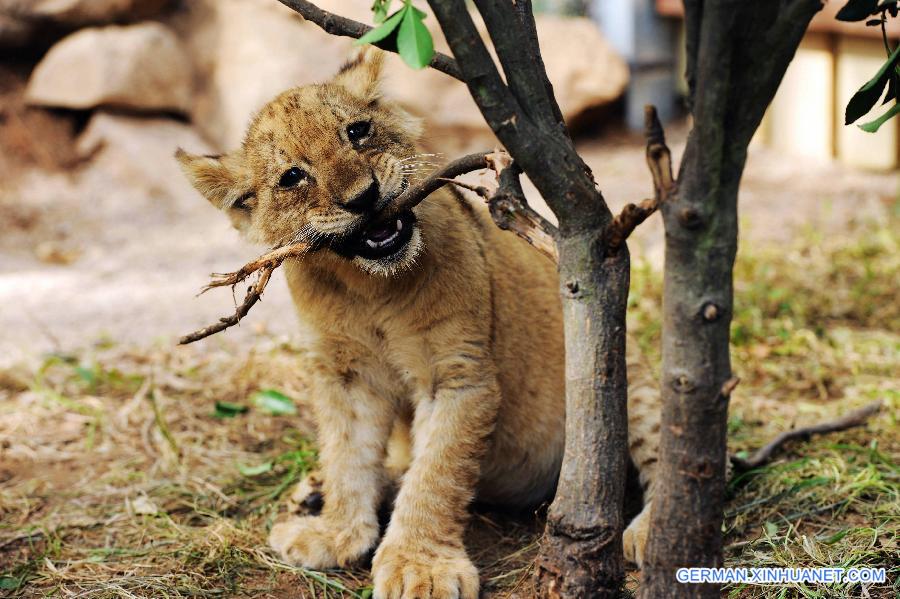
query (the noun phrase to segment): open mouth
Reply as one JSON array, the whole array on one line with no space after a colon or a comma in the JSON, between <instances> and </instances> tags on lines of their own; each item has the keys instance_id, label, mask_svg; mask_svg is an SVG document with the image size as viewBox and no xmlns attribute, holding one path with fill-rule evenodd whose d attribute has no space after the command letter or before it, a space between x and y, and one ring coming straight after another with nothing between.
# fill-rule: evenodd
<instances>
[{"instance_id":1,"label":"open mouth","mask_svg":"<svg viewBox=\"0 0 900 599\"><path fill-rule=\"evenodd\" d=\"M412 211L408 210L389 220L371 224L351 240L349 249L352 253L365 259L379 259L388 257L396 253L405 247L412 237L416 218Z\"/></svg>"}]
</instances>

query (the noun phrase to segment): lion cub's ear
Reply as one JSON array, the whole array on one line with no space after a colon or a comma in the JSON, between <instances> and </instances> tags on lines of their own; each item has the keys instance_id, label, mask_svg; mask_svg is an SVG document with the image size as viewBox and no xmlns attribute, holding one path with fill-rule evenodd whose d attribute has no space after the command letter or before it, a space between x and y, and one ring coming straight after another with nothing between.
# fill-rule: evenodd
<instances>
[{"instance_id":1,"label":"lion cub's ear","mask_svg":"<svg viewBox=\"0 0 900 599\"><path fill-rule=\"evenodd\" d=\"M355 95L370 101L378 99L380 95L379 82L384 60L384 52L372 46L366 46L360 50L344 65L333 79L333 83L343 87Z\"/></svg>"},{"instance_id":2,"label":"lion cub's ear","mask_svg":"<svg viewBox=\"0 0 900 599\"><path fill-rule=\"evenodd\" d=\"M226 210L235 206L235 204L252 194L252 188L247 177L236 158L230 155L214 156L192 155L179 148L175 155L181 166L182 170L195 188L215 206L220 209Z\"/></svg>"}]
</instances>

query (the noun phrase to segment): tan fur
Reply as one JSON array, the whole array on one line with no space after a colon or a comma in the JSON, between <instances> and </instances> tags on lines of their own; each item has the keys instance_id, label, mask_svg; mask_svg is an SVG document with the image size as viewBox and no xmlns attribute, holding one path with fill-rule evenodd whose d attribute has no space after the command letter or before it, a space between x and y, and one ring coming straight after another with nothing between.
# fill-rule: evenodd
<instances>
[{"instance_id":1,"label":"tan fur","mask_svg":"<svg viewBox=\"0 0 900 599\"><path fill-rule=\"evenodd\" d=\"M560 468L564 430L564 381L561 309L555 267L523 241L496 228L485 211L446 189L417 206L414 239L391 260L347 259L325 247L285 265L285 272L301 321L314 332L314 414L318 426L324 506L319 516L296 516L271 528L270 543L287 560L313 569L346 565L364 556L378 541L377 509L394 484L399 484L390 523L372 561L377 599L420 597L474 599L478 592L478 576L462 545L468 507L473 498L501 505L530 506L551 497ZM371 52L347 66L331 83L288 90L265 107L252 123L242 148L225 157L211 158L178 154L185 171L200 191L221 208L250 239L269 245L316 238L353 229L369 217L344 210L343 203L368 185L374 175L387 202L403 189L413 173L418 125L398 107L380 99L377 88L380 54ZM658 431L658 394L638 356L629 354L629 372L633 379L629 417L631 453L649 496L655 466ZM648 506L624 535L629 558L641 562ZM311 175L307 182L287 191L276 186L281 173L299 165ZM348 123L371 120L372 135L356 147L343 136ZM231 208L238 197L246 208Z\"/></svg>"}]
</instances>

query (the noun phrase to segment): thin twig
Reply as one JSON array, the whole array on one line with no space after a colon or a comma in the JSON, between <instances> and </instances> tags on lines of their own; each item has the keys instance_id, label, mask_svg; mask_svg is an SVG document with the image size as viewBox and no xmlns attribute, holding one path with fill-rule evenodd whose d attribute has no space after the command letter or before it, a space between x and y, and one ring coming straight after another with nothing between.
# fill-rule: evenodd
<instances>
[{"instance_id":1,"label":"thin twig","mask_svg":"<svg viewBox=\"0 0 900 599\"><path fill-rule=\"evenodd\" d=\"M277 248L263 255L232 273L213 273L211 282L202 289L201 293L217 287L234 286L242 282L255 272L259 272L259 277L255 283L249 287L242 303L236 307L235 313L209 326L182 337L179 341L179 345L186 345L220 332L230 327L237 325L240 321L260 299L273 272L288 258L301 257L312 249L309 243L303 242L293 244ZM453 178L470 172L490 167L499 156L506 154L493 151L469 154L451 162L433 173L425 179L411 186L395 200L380 219L386 220L402 212L412 208Z\"/></svg>"},{"instance_id":2,"label":"thin twig","mask_svg":"<svg viewBox=\"0 0 900 599\"><path fill-rule=\"evenodd\" d=\"M769 443L757 451L749 458L745 459L734 456L729 457L735 468L744 471L757 468L769 462L777 451L788 442L797 439L807 439L816 434L823 434L845 430L866 424L869 418L878 412L883 404L883 400L877 400L838 419L781 433Z\"/></svg>"},{"instance_id":3,"label":"thin twig","mask_svg":"<svg viewBox=\"0 0 900 599\"><path fill-rule=\"evenodd\" d=\"M653 179L654 197L646 199L638 204L628 203L611 222L608 229L608 245L611 250L619 248L636 228L658 209L674 192L676 185L672 171L671 153L666 143L664 132L655 107L649 104L645 109L646 160Z\"/></svg>"},{"instance_id":4,"label":"thin twig","mask_svg":"<svg viewBox=\"0 0 900 599\"><path fill-rule=\"evenodd\" d=\"M312 3L305 0L278 0L283 4L298 13L306 20L313 23L331 35L359 39L373 28L360 22L323 10ZM430 67L446 74L460 81L464 82L457 63L453 58L437 51L429 64ZM396 48L377 43L375 45L385 50L396 52Z\"/></svg>"},{"instance_id":5,"label":"thin twig","mask_svg":"<svg viewBox=\"0 0 900 599\"><path fill-rule=\"evenodd\" d=\"M488 159L495 154L495 150L490 152L480 152L467 155L453 161L435 171L423 180L412 185L392 203L387 212L385 218L389 218L412 208L438 189L444 186L448 180L475 171L489 168L491 164Z\"/></svg>"},{"instance_id":6,"label":"thin twig","mask_svg":"<svg viewBox=\"0 0 900 599\"><path fill-rule=\"evenodd\" d=\"M286 259L292 257L299 257L306 253L310 248L309 244L302 242L277 248L242 267L237 271L230 273L213 273L214 279L202 289L201 294L216 287L233 286L243 281L253 273L265 268L276 269Z\"/></svg>"},{"instance_id":7,"label":"thin twig","mask_svg":"<svg viewBox=\"0 0 900 599\"><path fill-rule=\"evenodd\" d=\"M230 316L221 318L218 322L214 324L184 336L179 341L179 345L185 345L199 340L222 331L239 323L260 298L270 278L272 273L277 266L264 266L260 271L259 278L255 284L249 287L244 300L237 308L234 314Z\"/></svg>"}]
</instances>

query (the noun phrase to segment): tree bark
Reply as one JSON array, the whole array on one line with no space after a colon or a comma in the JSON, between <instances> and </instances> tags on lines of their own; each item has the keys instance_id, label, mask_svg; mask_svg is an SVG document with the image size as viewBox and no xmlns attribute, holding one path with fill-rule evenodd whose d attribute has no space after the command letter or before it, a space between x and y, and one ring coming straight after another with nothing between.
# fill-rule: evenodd
<instances>
[{"instance_id":1,"label":"tree bark","mask_svg":"<svg viewBox=\"0 0 900 599\"><path fill-rule=\"evenodd\" d=\"M717 567L722 565L721 527L725 485L727 412L732 377L729 353L729 331L732 312L732 269L737 247L737 206L738 190L750 140L772 98L812 16L821 8L821 0L684 0L690 97L695 126L690 134L680 168L676 192L661 206L666 232L662 385L663 407L659 477L654 498L650 538L646 553L640 597L650 599L662 597L720 597L718 585L683 585L676 582L675 573L679 567Z\"/></svg>"},{"instance_id":2,"label":"tree bark","mask_svg":"<svg viewBox=\"0 0 900 599\"><path fill-rule=\"evenodd\" d=\"M530 1L476 0L508 82L503 81L464 4L456 0L429 0L467 85L484 118L516 162L530 178L559 220L558 236L560 289L563 300L566 358L566 436L565 453L556 497L550 509L546 536L538 561L537 577L545 595L553 597L618 597L625 576L621 542L627 441L625 350L625 313L629 280L629 255L624 243L612 249L607 239L612 215L566 130L540 56Z\"/></svg>"},{"instance_id":3,"label":"tree bark","mask_svg":"<svg viewBox=\"0 0 900 599\"><path fill-rule=\"evenodd\" d=\"M629 284L629 258L626 246L609 253L605 236L590 234L563 236L559 241L561 289L563 300L566 359L566 422L565 453L556 494L549 511L546 532L536 564L538 582L544 595L552 598L619 597L624 574L622 553L623 507L627 457L627 432L624 316Z\"/></svg>"}]
</instances>

